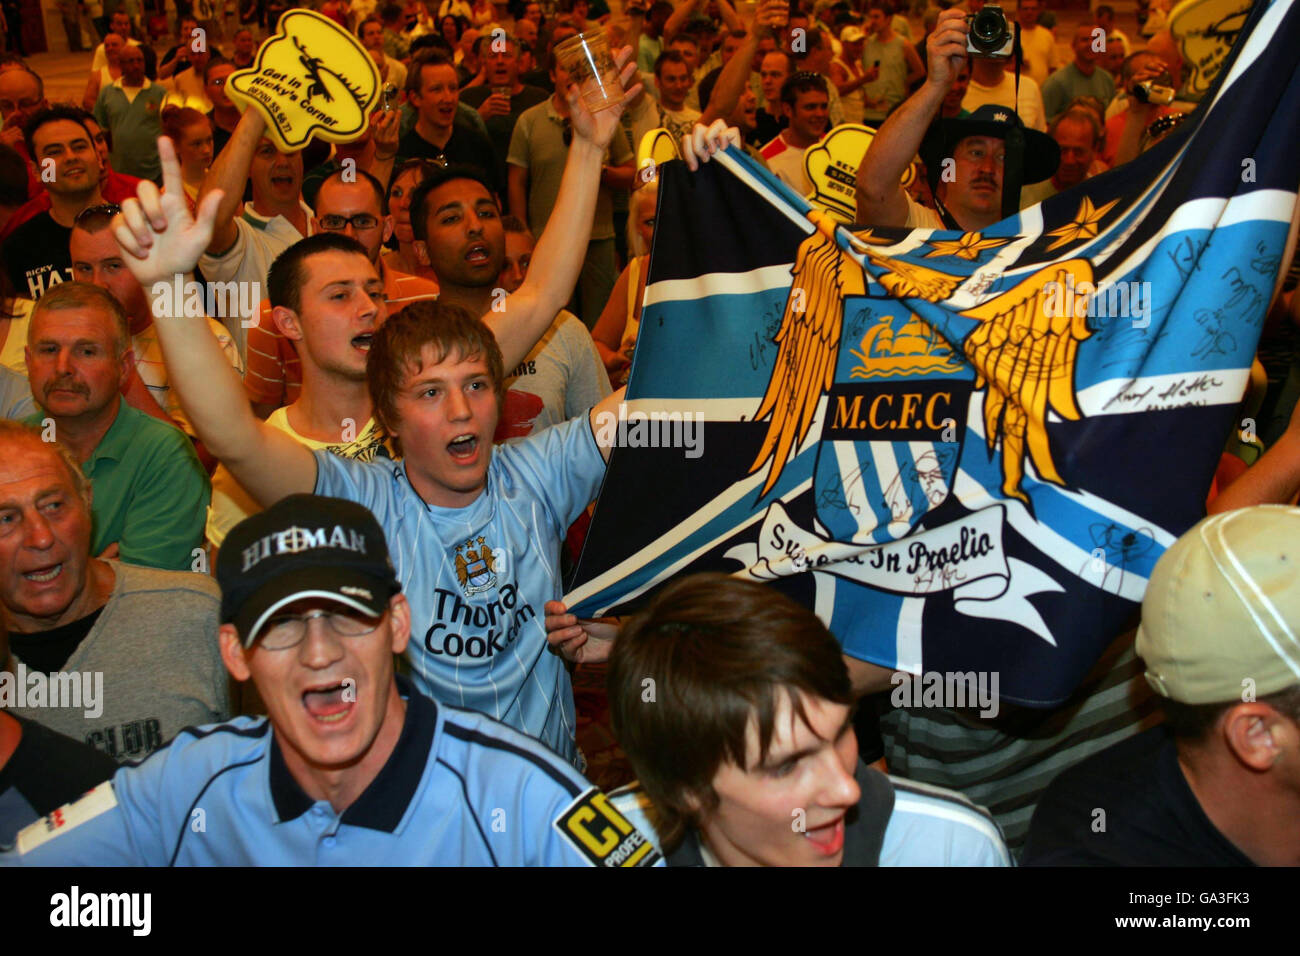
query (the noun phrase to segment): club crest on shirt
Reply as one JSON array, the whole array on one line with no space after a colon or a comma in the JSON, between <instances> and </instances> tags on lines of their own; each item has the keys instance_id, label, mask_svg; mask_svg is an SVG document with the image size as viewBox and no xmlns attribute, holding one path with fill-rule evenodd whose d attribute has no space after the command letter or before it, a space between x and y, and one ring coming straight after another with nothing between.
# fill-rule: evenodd
<instances>
[{"instance_id":1,"label":"club crest on shirt","mask_svg":"<svg viewBox=\"0 0 1300 956\"><path fill-rule=\"evenodd\" d=\"M497 571L501 556L490 547L483 536L468 539L456 547L455 566L458 579L464 593L469 596L486 591L496 586L498 578Z\"/></svg>"}]
</instances>

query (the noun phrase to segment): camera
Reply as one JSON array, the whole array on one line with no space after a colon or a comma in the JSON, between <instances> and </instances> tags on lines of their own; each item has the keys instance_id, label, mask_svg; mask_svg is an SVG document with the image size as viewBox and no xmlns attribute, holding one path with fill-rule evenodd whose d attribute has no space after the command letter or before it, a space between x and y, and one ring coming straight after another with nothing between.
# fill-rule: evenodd
<instances>
[{"instance_id":1,"label":"camera","mask_svg":"<svg viewBox=\"0 0 1300 956\"><path fill-rule=\"evenodd\" d=\"M1013 55L1015 36L1014 28L1008 21L1001 7L991 3L985 5L979 12L967 16L968 32L967 52L975 56L989 58L1008 58Z\"/></svg>"},{"instance_id":2,"label":"camera","mask_svg":"<svg viewBox=\"0 0 1300 956\"><path fill-rule=\"evenodd\" d=\"M1175 91L1172 86L1172 75L1167 71L1154 79L1134 84L1129 91L1139 102L1147 104L1164 106L1170 104L1175 96Z\"/></svg>"}]
</instances>

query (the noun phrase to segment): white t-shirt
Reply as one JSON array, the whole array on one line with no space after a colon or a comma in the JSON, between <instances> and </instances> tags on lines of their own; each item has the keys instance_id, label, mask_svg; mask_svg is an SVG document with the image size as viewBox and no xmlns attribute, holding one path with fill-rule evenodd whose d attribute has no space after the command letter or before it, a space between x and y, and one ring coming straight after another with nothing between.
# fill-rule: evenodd
<instances>
[{"instance_id":1,"label":"white t-shirt","mask_svg":"<svg viewBox=\"0 0 1300 956\"><path fill-rule=\"evenodd\" d=\"M151 323L145 330L132 336L132 345L137 372L157 403L188 436L197 437L192 425L183 410L175 390L170 387L168 375L155 325ZM207 324L220 344L227 359L242 377L244 366L234 342L224 326L215 320L207 317Z\"/></svg>"},{"instance_id":2,"label":"white t-shirt","mask_svg":"<svg viewBox=\"0 0 1300 956\"><path fill-rule=\"evenodd\" d=\"M808 178L804 164L805 149L795 147L789 144L781 133L761 148L760 152L770 171L792 188L801 196L808 196L812 191L812 185Z\"/></svg>"},{"instance_id":3,"label":"white t-shirt","mask_svg":"<svg viewBox=\"0 0 1300 956\"><path fill-rule=\"evenodd\" d=\"M990 104L1008 107L1017 102L1016 110L1026 128L1046 132L1045 112L1040 85L1029 76L1022 74L1020 79L1019 96L1017 101L1014 74L1004 71L1001 83L994 87L988 87L971 80L961 106L972 113L981 106Z\"/></svg>"}]
</instances>

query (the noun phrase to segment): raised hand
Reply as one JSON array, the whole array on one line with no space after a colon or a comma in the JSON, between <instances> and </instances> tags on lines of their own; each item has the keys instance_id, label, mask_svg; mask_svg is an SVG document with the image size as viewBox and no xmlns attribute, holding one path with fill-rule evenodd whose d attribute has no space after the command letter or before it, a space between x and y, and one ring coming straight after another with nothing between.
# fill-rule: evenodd
<instances>
[{"instance_id":1,"label":"raised hand","mask_svg":"<svg viewBox=\"0 0 1300 956\"><path fill-rule=\"evenodd\" d=\"M620 81L624 88L624 98L620 104L594 113L589 110L579 92L577 84L571 84L566 94L575 134L602 149L608 145L616 131L621 128L619 120L624 110L642 90L642 85L639 81L629 86L636 74L636 61L631 47L624 47L615 54L615 63L619 71Z\"/></svg>"},{"instance_id":2,"label":"raised hand","mask_svg":"<svg viewBox=\"0 0 1300 956\"><path fill-rule=\"evenodd\" d=\"M400 111L396 109L378 111L372 115L370 126L376 151L376 157L382 161L393 158L397 154L400 137Z\"/></svg>"},{"instance_id":3,"label":"raised hand","mask_svg":"<svg viewBox=\"0 0 1300 956\"><path fill-rule=\"evenodd\" d=\"M928 75L927 82L935 84L946 90L952 85L963 62L967 57L966 47L969 28L965 18L967 14L959 7L953 7L941 13L927 42Z\"/></svg>"},{"instance_id":4,"label":"raised hand","mask_svg":"<svg viewBox=\"0 0 1300 956\"><path fill-rule=\"evenodd\" d=\"M786 26L789 18L789 5L788 0L761 0L757 7L755 15L755 23L766 32L774 32Z\"/></svg>"},{"instance_id":5,"label":"raised hand","mask_svg":"<svg viewBox=\"0 0 1300 956\"><path fill-rule=\"evenodd\" d=\"M192 271L211 239L222 192L216 189L202 198L195 215L191 216L183 186L180 167L172 141L165 136L158 139L164 186L163 193L150 181L141 181L135 198L126 199L112 224L113 233L124 254L124 259L129 269L147 290L157 281L168 281Z\"/></svg>"},{"instance_id":6,"label":"raised hand","mask_svg":"<svg viewBox=\"0 0 1300 956\"><path fill-rule=\"evenodd\" d=\"M551 601L544 604L545 624L548 642L551 648L573 663L591 663L606 660L619 629L617 618L579 621L574 615L568 614L565 605L558 601Z\"/></svg>"},{"instance_id":7,"label":"raised hand","mask_svg":"<svg viewBox=\"0 0 1300 956\"><path fill-rule=\"evenodd\" d=\"M708 162L713 154L732 145L739 147L742 141L738 129L727 125L725 120L721 119L715 121L707 128L698 122L691 133L683 136L681 146L682 157L691 171L697 171L700 163Z\"/></svg>"}]
</instances>

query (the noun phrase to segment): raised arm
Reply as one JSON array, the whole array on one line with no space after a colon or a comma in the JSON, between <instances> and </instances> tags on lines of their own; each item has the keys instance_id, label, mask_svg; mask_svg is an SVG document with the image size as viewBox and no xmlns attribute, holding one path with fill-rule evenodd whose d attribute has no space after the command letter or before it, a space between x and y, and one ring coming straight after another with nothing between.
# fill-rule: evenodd
<instances>
[{"instance_id":1,"label":"raised arm","mask_svg":"<svg viewBox=\"0 0 1300 956\"><path fill-rule=\"evenodd\" d=\"M715 120L728 118L734 110L748 84L752 60L762 38L788 23L788 0L762 0L757 10L754 22L740 48L721 70L699 122L705 126L711 125Z\"/></svg>"},{"instance_id":2,"label":"raised arm","mask_svg":"<svg viewBox=\"0 0 1300 956\"><path fill-rule=\"evenodd\" d=\"M916 154L927 131L966 56L967 27L964 10L951 8L941 13L928 43L930 72L923 85L909 97L883 123L868 149L858 170L857 183L857 222L862 225L903 226L907 217L907 199L900 182L903 172Z\"/></svg>"},{"instance_id":3,"label":"raised arm","mask_svg":"<svg viewBox=\"0 0 1300 956\"><path fill-rule=\"evenodd\" d=\"M1300 489L1300 404L1296 404L1286 431L1255 463L1224 489L1209 503L1208 513L1214 514L1260 504L1293 504Z\"/></svg>"},{"instance_id":4,"label":"raised arm","mask_svg":"<svg viewBox=\"0 0 1300 956\"><path fill-rule=\"evenodd\" d=\"M724 27L728 30L732 31L745 29L745 25L732 4L727 0L717 0L717 10ZM788 10L788 2L783 1Z\"/></svg>"},{"instance_id":5,"label":"raised arm","mask_svg":"<svg viewBox=\"0 0 1300 956\"><path fill-rule=\"evenodd\" d=\"M381 111L371 116L370 122L375 148L373 157L366 171L375 177L385 188L389 185L396 160L399 141L400 123L400 110L393 109Z\"/></svg>"},{"instance_id":6,"label":"raised arm","mask_svg":"<svg viewBox=\"0 0 1300 956\"><path fill-rule=\"evenodd\" d=\"M640 82L628 88L622 105L591 113L573 86L567 93L575 135L571 145L554 209L536 246L524 284L505 300L503 311L490 311L481 317L498 339L505 368L512 368L525 357L569 299L585 258L596 205L604 153L614 135L623 135L619 120L624 106L640 89ZM634 53L627 47L616 58L625 88L635 73Z\"/></svg>"},{"instance_id":7,"label":"raised arm","mask_svg":"<svg viewBox=\"0 0 1300 956\"><path fill-rule=\"evenodd\" d=\"M265 131L265 123L258 111L251 108L245 110L228 143L220 152L204 177L199 194L200 203L211 192L221 192L220 204L216 208L212 237L206 249L211 255L221 255L233 246L237 237L235 215L243 196L255 151Z\"/></svg>"},{"instance_id":8,"label":"raised arm","mask_svg":"<svg viewBox=\"0 0 1300 956\"><path fill-rule=\"evenodd\" d=\"M673 12L665 23L662 36L663 42L665 47L697 12L703 0L683 0L676 7Z\"/></svg>"},{"instance_id":9,"label":"raised arm","mask_svg":"<svg viewBox=\"0 0 1300 956\"><path fill-rule=\"evenodd\" d=\"M93 113L97 102L102 80L100 72L96 71L91 73L84 91L82 105L85 110Z\"/></svg>"},{"instance_id":10,"label":"raised arm","mask_svg":"<svg viewBox=\"0 0 1300 956\"><path fill-rule=\"evenodd\" d=\"M171 382L199 438L256 500L267 506L289 494L314 490L317 465L311 451L284 433L257 420L250 409L237 372L231 366L204 319L186 318L182 303L165 299L155 306L155 324ZM128 266L146 290L167 289L179 274L190 281L193 267L209 243L223 197L218 190L202 197L195 218L190 217L182 185L180 168L171 140L160 136L158 143L163 173L164 193L147 180L141 183L136 198L126 200L112 227Z\"/></svg>"}]
</instances>

